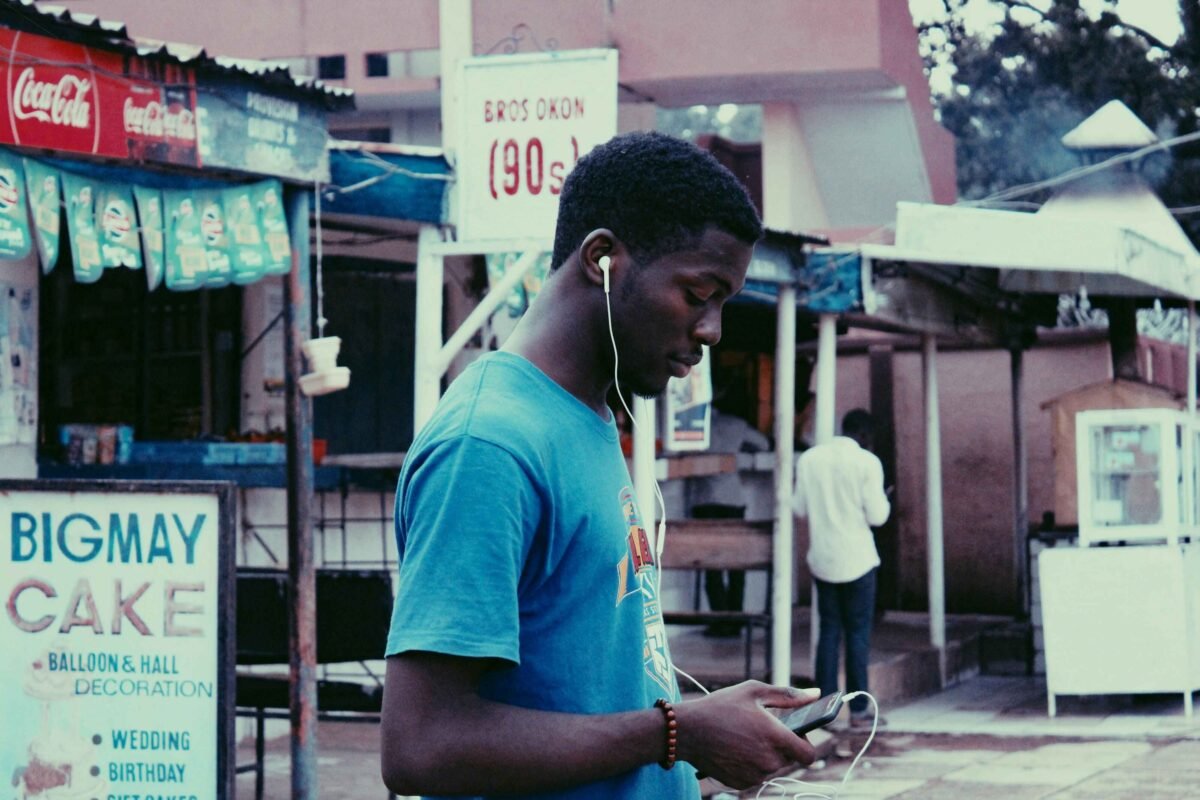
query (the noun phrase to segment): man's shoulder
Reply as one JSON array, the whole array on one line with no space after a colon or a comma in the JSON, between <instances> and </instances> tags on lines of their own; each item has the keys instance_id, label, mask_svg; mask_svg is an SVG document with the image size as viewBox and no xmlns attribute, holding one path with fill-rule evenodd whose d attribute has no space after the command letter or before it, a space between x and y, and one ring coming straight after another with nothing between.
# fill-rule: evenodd
<instances>
[{"instance_id":1,"label":"man's shoulder","mask_svg":"<svg viewBox=\"0 0 1200 800\"><path fill-rule=\"evenodd\" d=\"M510 359L495 354L474 363L451 384L434 414L413 444L415 448L430 449L463 439L485 442L517 454L551 445L556 437L555 414L547 413L546 387Z\"/></svg>"}]
</instances>

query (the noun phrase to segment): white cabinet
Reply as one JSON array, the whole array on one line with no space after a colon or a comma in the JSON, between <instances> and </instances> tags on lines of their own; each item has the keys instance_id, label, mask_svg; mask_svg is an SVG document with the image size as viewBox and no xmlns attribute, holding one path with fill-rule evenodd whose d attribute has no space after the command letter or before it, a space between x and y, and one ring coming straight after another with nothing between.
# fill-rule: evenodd
<instances>
[{"instance_id":1,"label":"white cabinet","mask_svg":"<svg viewBox=\"0 0 1200 800\"><path fill-rule=\"evenodd\" d=\"M1049 714L1055 716L1057 695L1182 692L1186 715L1192 715L1192 692L1200 688L1200 544L1087 548L1052 548L1039 553L1039 566Z\"/></svg>"}]
</instances>

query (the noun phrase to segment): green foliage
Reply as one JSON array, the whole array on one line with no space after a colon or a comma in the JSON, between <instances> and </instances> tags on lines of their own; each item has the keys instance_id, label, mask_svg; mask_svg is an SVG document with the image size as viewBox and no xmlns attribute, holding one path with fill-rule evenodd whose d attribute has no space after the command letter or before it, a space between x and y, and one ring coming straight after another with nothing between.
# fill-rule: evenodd
<instances>
[{"instance_id":1,"label":"green foliage","mask_svg":"<svg viewBox=\"0 0 1200 800\"><path fill-rule=\"evenodd\" d=\"M958 137L959 196L975 200L1009 187L1055 176L1081 163L1078 156L1060 144L1059 138L1109 100L1120 99L1162 139L1197 130L1196 109L1200 99L1200 0L1183 0L1184 34L1171 47L1116 17L1111 0L1098 19L1091 19L1076 0L1052 0L1045 12L1021 0L995 0L1004 7L1004 19L992 29L972 35L966 31L961 12L967 0L943 0L947 19L921 27L923 52L929 69L952 71L952 91L935 98L942 124ZM1142 167L1170 205L1200 203L1200 147L1178 147L1167 155L1150 157Z\"/></svg>"},{"instance_id":2,"label":"green foliage","mask_svg":"<svg viewBox=\"0 0 1200 800\"><path fill-rule=\"evenodd\" d=\"M696 105L685 108L659 108L657 114L657 130L692 141L705 134L712 134L734 142L760 142L762 137L762 109L760 105L744 104L734 106Z\"/></svg>"}]
</instances>

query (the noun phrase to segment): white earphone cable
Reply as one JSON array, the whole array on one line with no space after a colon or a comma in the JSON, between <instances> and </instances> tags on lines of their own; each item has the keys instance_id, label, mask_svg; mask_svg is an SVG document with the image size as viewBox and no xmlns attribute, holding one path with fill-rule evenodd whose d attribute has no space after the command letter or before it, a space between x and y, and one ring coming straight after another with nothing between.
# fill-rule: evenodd
<instances>
[{"instance_id":1,"label":"white earphone cable","mask_svg":"<svg viewBox=\"0 0 1200 800\"><path fill-rule=\"evenodd\" d=\"M614 332L609 294L608 267L602 267L604 274L605 300L609 334L614 356L614 387L618 397L635 431L640 431L640 427L635 416L626 401L620 388L618 375L619 365L619 355ZM661 514L658 525L655 546L656 564L661 564L661 558L666 536L666 515L665 502L656 477L653 481L655 495ZM660 567L658 573L660 588L662 571Z\"/></svg>"}]
</instances>

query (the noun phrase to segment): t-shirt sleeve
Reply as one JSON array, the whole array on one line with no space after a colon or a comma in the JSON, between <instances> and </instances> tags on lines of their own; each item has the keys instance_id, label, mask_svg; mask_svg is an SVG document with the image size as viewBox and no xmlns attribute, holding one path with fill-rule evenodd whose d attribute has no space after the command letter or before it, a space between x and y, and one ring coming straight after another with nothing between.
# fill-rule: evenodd
<instances>
[{"instance_id":1,"label":"t-shirt sleeve","mask_svg":"<svg viewBox=\"0 0 1200 800\"><path fill-rule=\"evenodd\" d=\"M440 443L402 483L396 503L397 529L402 540L399 579L386 655L418 650L467 657L504 659L515 664L520 662L518 589L522 570L540 519L540 501L529 474L509 452L494 444L467 436Z\"/></svg>"}]
</instances>

